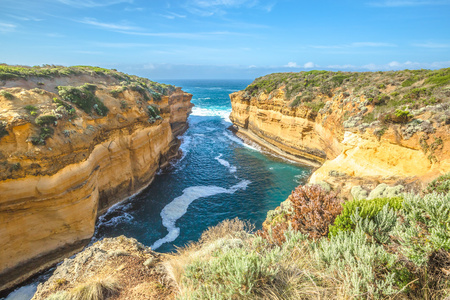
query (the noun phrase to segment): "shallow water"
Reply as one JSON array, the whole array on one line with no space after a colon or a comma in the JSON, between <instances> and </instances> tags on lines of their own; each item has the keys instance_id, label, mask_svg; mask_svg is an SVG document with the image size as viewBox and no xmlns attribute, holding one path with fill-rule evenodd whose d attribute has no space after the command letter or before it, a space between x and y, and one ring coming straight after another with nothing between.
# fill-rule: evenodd
<instances>
[{"instance_id":1,"label":"shallow water","mask_svg":"<svg viewBox=\"0 0 450 300\"><path fill-rule=\"evenodd\" d=\"M311 169L291 162L264 152L256 145L247 145L227 129L231 124L228 117L232 109L228 94L245 88L251 82L244 80L184 80L164 82L182 86L184 91L194 94L192 101L195 105L189 120L190 129L180 138L184 141L182 145L183 156L168 169L158 174L152 184L141 193L113 207L99 220L93 241L106 237L113 237L123 235L136 238L140 242L161 252L169 252L199 238L204 230L226 219L238 218L248 220L260 228L266 217L267 211L273 209L286 199L292 190L299 184L304 182L311 173ZM46 278L41 277L15 293L16 298L11 298L12 294L6 299L30 299L38 281Z\"/></svg>"}]
</instances>

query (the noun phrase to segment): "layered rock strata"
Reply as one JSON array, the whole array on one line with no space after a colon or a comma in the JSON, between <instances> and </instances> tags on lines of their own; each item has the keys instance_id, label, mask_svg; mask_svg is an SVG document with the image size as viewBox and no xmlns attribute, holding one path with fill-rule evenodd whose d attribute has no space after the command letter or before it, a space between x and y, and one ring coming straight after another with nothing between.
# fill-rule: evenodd
<instances>
[{"instance_id":1,"label":"layered rock strata","mask_svg":"<svg viewBox=\"0 0 450 300\"><path fill-rule=\"evenodd\" d=\"M12 287L39 271L82 249L93 235L96 219L112 205L138 192L150 184L159 168L165 166L170 159L177 156L180 142L176 137L187 129L187 118L192 106L190 100L192 96L178 89L172 89L164 95L152 96L146 91L122 88L117 79L95 75L84 75L52 79L25 80L8 82L3 86L17 86L1 89L11 97L0 96L0 117L6 132L0 139L1 176L0 181L0 290ZM51 90L62 83L76 86L85 83L96 84L95 96L110 110L104 117L93 112L89 114L67 101L61 100L66 108L72 106L73 111L69 114L58 106L59 95ZM56 115L56 121L39 128L37 118L43 115ZM51 131L52 135L37 143L34 138L42 128ZM149 114L149 105L159 110L159 116ZM23 109L27 106L35 108L39 116L30 115L30 109ZM40 88L29 89L35 86L38 81Z\"/></svg>"},{"instance_id":2,"label":"layered rock strata","mask_svg":"<svg viewBox=\"0 0 450 300\"><path fill-rule=\"evenodd\" d=\"M360 185L369 192L381 183L403 186L418 189L433 178L450 170L450 132L449 97L445 93L440 104L429 105L413 111L408 122L362 123L363 116L380 108L363 94L347 90L344 94L340 88L336 88L327 94L317 93L311 103L322 103L321 108L315 110L305 105L292 106L292 101L286 95L287 86L281 85L269 93L262 90L252 95L247 90L236 92L230 95L232 107L230 119L236 127L237 133L275 150L289 158L314 165L318 167L309 179L310 183L326 183L340 192L344 198L351 198L351 188ZM392 91L392 86L385 89Z\"/></svg>"}]
</instances>

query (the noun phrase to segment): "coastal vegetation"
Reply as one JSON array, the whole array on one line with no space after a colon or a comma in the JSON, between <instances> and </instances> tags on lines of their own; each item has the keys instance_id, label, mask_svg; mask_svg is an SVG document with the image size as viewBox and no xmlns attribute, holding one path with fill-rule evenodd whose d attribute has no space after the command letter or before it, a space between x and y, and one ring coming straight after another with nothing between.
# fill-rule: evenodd
<instances>
[{"instance_id":1,"label":"coastal vegetation","mask_svg":"<svg viewBox=\"0 0 450 300\"><path fill-rule=\"evenodd\" d=\"M430 183L424 194L404 194L400 197L356 200L343 203L319 186L300 186L291 195L289 202L277 210L276 217L265 223L264 229L254 233L250 224L237 220L228 220L204 232L199 242L182 249L169 261L181 293L179 299L340 299L344 298L365 299L442 299L450 295L450 230L448 226L450 219L450 172ZM317 207L319 199L326 203L316 210L308 213L308 208ZM329 228L329 234L324 234L324 228Z\"/></svg>"},{"instance_id":2,"label":"coastal vegetation","mask_svg":"<svg viewBox=\"0 0 450 300\"><path fill-rule=\"evenodd\" d=\"M448 102L450 91L448 87L450 83L450 68L437 70L411 70L380 72L353 72L313 71L294 73L274 73L258 78L245 89L247 95L257 97L262 93L269 94L281 88L285 97L291 107L305 106L315 112L319 112L331 97L340 97L351 100L349 97L358 98L364 97L367 102L365 106L374 105L374 110L364 112L364 117L366 121L378 120L383 122L404 123L408 122L411 116L410 111L419 109L425 106Z\"/></svg>"},{"instance_id":3,"label":"coastal vegetation","mask_svg":"<svg viewBox=\"0 0 450 300\"><path fill-rule=\"evenodd\" d=\"M124 90L129 89L141 92L149 93L154 99L159 100L161 99L161 95L168 95L175 90L175 86L155 82L148 79L123 73L113 69L108 69L92 66L73 66L69 67L54 65L32 66L34 67L24 66L15 66L3 64L0 64L0 81L17 80L23 79L28 80L32 79L39 80L39 78L44 79L49 79L58 77L81 76L85 75L90 76L95 76L101 78L113 78L122 84L122 89L112 92L113 95L117 95ZM12 95L5 91L1 91L0 94L1 95L10 100ZM39 82L36 84L41 87L46 84Z\"/></svg>"}]
</instances>

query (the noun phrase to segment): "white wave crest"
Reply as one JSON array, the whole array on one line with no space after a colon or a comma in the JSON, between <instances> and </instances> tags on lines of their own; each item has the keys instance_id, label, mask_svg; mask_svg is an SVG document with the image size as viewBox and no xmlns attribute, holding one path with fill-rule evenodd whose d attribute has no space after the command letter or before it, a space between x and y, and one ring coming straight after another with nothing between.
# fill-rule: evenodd
<instances>
[{"instance_id":1,"label":"white wave crest","mask_svg":"<svg viewBox=\"0 0 450 300\"><path fill-rule=\"evenodd\" d=\"M98 228L102 226L106 226L110 227L115 226L121 223L130 222L135 218L127 212L132 206L132 202L121 202L114 205L108 209L106 213L99 217L97 227ZM131 199L132 197L128 198Z\"/></svg>"},{"instance_id":2,"label":"white wave crest","mask_svg":"<svg viewBox=\"0 0 450 300\"><path fill-rule=\"evenodd\" d=\"M232 122L229 120L229 116L231 112L231 108L226 108L218 106L216 107L205 108L199 107L194 107L193 106L191 115L194 116L212 116L210 117L216 116L220 117L224 120L228 122Z\"/></svg>"},{"instance_id":3,"label":"white wave crest","mask_svg":"<svg viewBox=\"0 0 450 300\"><path fill-rule=\"evenodd\" d=\"M225 193L232 194L241 189L245 190L251 182L247 180L244 180L228 189L215 186L199 186L189 187L183 190L183 194L175 199L163 208L161 214L163 226L167 227L168 234L164 237L156 241L151 247L154 250L158 248L165 243L174 241L180 235L180 228L176 227L175 222L186 213L190 204L197 199Z\"/></svg>"},{"instance_id":4,"label":"white wave crest","mask_svg":"<svg viewBox=\"0 0 450 300\"><path fill-rule=\"evenodd\" d=\"M235 173L237 169L236 168L235 166L229 165L231 164L227 161L223 159L221 159L222 155L220 152L219 156L215 157L215 158L219 163L227 168L228 168L229 172L231 173Z\"/></svg>"}]
</instances>

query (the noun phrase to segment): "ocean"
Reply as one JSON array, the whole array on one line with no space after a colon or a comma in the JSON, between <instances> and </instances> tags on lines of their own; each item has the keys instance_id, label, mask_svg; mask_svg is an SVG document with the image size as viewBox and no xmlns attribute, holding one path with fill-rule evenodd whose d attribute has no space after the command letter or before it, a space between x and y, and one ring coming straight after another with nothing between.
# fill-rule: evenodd
<instances>
[{"instance_id":1,"label":"ocean","mask_svg":"<svg viewBox=\"0 0 450 300\"><path fill-rule=\"evenodd\" d=\"M183 87L183 91L193 94L192 102L195 106L189 118L189 128L182 138L182 158L172 163L170 167L158 173L152 184L142 192L111 208L99 219L92 242L107 237L115 237L121 235L135 238L140 242L160 252L171 252L193 241L198 240L204 230L226 219L240 218L255 224L256 229L260 229L268 211L273 209L286 199L295 187L305 182L311 173L311 168L289 161L266 152L255 144L246 144L228 129L232 125L229 119L231 108L229 94L245 88L252 81L248 80L162 80L161 82ZM38 282L49 276L50 270L45 276L41 276L29 284L10 294L6 299L26 300L32 298Z\"/></svg>"}]
</instances>

